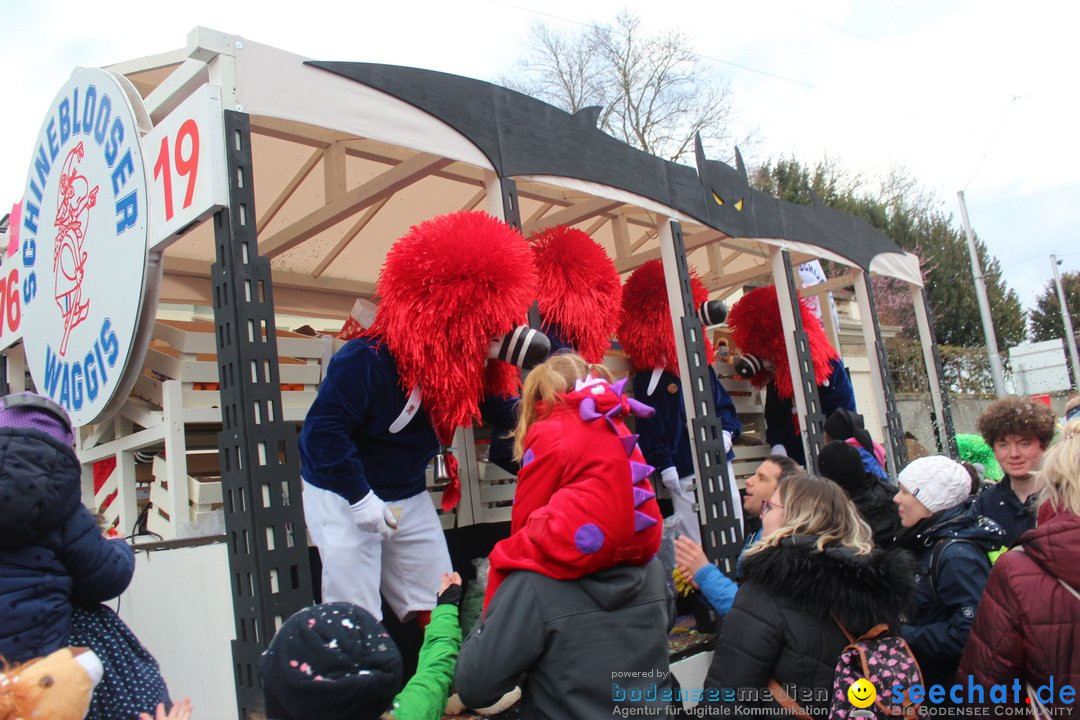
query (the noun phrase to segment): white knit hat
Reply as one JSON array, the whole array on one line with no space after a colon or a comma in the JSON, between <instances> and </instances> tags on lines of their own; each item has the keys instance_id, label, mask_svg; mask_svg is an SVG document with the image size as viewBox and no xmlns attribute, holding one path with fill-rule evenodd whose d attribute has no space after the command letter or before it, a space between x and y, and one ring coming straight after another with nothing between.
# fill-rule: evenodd
<instances>
[{"instance_id":1,"label":"white knit hat","mask_svg":"<svg viewBox=\"0 0 1080 720\"><path fill-rule=\"evenodd\" d=\"M946 456L936 455L917 459L908 464L899 474L898 482L923 504L932 513L957 506L967 499L970 493L971 483L970 475L964 467Z\"/></svg>"}]
</instances>

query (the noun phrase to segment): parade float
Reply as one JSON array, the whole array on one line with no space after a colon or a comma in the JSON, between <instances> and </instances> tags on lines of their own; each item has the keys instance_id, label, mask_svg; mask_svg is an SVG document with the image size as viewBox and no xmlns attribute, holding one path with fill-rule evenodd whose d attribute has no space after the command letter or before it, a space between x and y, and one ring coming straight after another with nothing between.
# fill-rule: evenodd
<instances>
[{"instance_id":1,"label":"parade float","mask_svg":"<svg viewBox=\"0 0 1080 720\"><path fill-rule=\"evenodd\" d=\"M135 582L122 599L120 613L158 658L171 686L211 717L240 717L259 693L258 656L284 618L313 600L311 565L301 506L296 436L346 320L376 309L376 278L390 244L417 223L448 211L483 210L529 235L561 224L583 230L605 249L623 278L648 261L662 260L694 453L705 551L729 573L743 541L703 365L705 332L724 345L724 328L704 329L692 303L689 279L693 267L714 300L734 301L748 285L775 285L805 450L814 459L821 444L821 416L798 303L800 264L827 259L844 272L800 292L807 297L853 287L866 351L854 388L869 429L888 449L890 470L903 466L906 457L868 278L877 274L908 283L924 351L940 448L951 447L951 428L917 260L861 220L831 209L785 203L751 188L740 157L733 168L698 151L696 168L652 157L602 133L590 109L571 115L538 100L482 81L407 67L315 61L225 33L196 27L184 48L99 69L76 69L44 116L3 270L2 334L8 391L32 385L67 408L80 430L78 452L84 468L84 496L140 550ZM514 493L514 476L487 461L489 428L459 429L452 445L460 461L461 500L439 517L447 534L506 523ZM734 400L749 441L736 445L731 467L739 484L764 456L761 395L733 371L731 346L713 366ZM709 659L706 652L672 665L685 687L699 686ZM630 368L615 344L604 359L617 376ZM432 479L430 494L438 507L442 489ZM837 329L823 318L837 348Z\"/></svg>"}]
</instances>

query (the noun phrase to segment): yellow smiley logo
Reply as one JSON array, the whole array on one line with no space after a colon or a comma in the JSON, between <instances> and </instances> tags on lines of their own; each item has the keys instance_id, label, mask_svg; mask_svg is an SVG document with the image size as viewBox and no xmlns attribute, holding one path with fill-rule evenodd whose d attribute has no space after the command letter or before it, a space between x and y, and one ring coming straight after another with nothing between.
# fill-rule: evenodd
<instances>
[{"instance_id":1,"label":"yellow smiley logo","mask_svg":"<svg viewBox=\"0 0 1080 720\"><path fill-rule=\"evenodd\" d=\"M859 679L848 687L847 695L850 703L857 708L866 708L873 704L876 698L876 689L874 685L865 679Z\"/></svg>"}]
</instances>

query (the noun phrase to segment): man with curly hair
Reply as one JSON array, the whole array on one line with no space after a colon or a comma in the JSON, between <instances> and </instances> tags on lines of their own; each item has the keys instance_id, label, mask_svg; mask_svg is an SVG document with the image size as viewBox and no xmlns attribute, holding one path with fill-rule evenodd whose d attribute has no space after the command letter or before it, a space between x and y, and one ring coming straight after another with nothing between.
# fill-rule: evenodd
<instances>
[{"instance_id":1,"label":"man with curly hair","mask_svg":"<svg viewBox=\"0 0 1080 720\"><path fill-rule=\"evenodd\" d=\"M1004 478L981 493L975 500L971 510L972 514L985 516L995 521L1006 531L1005 544L1009 547L1026 531L1036 526L1034 499L1038 487L1036 473L1040 466L1043 454L1054 437L1056 417L1050 408L1029 398L1012 396L995 401L980 416L977 422L978 431L992 448L995 458L1004 472Z\"/></svg>"}]
</instances>

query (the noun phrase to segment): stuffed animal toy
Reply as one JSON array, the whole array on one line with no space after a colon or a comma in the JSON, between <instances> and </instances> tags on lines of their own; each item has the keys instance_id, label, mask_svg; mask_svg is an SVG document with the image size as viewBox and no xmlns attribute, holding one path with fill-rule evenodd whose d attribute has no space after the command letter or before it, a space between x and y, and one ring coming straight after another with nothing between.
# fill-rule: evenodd
<instances>
[{"instance_id":1,"label":"stuffed animal toy","mask_svg":"<svg viewBox=\"0 0 1080 720\"><path fill-rule=\"evenodd\" d=\"M95 687L102 677L102 665L94 653L84 648L67 647L56 651L47 656L33 660L0 673L0 720L82 720L87 714Z\"/></svg>"},{"instance_id":2,"label":"stuffed animal toy","mask_svg":"<svg viewBox=\"0 0 1080 720\"><path fill-rule=\"evenodd\" d=\"M776 290L774 285L751 290L733 305L727 319L732 337L741 355L734 363L736 372L760 388L767 388L765 413L767 442L773 446L773 454L785 454L805 466L806 460L801 437L801 424L793 404L794 389L788 360L787 343L781 321ZM827 418L840 407L855 411L854 395L850 380L837 352L827 338L820 322L804 299L799 297L799 306L804 330L809 340L812 361L823 414Z\"/></svg>"}]
</instances>

